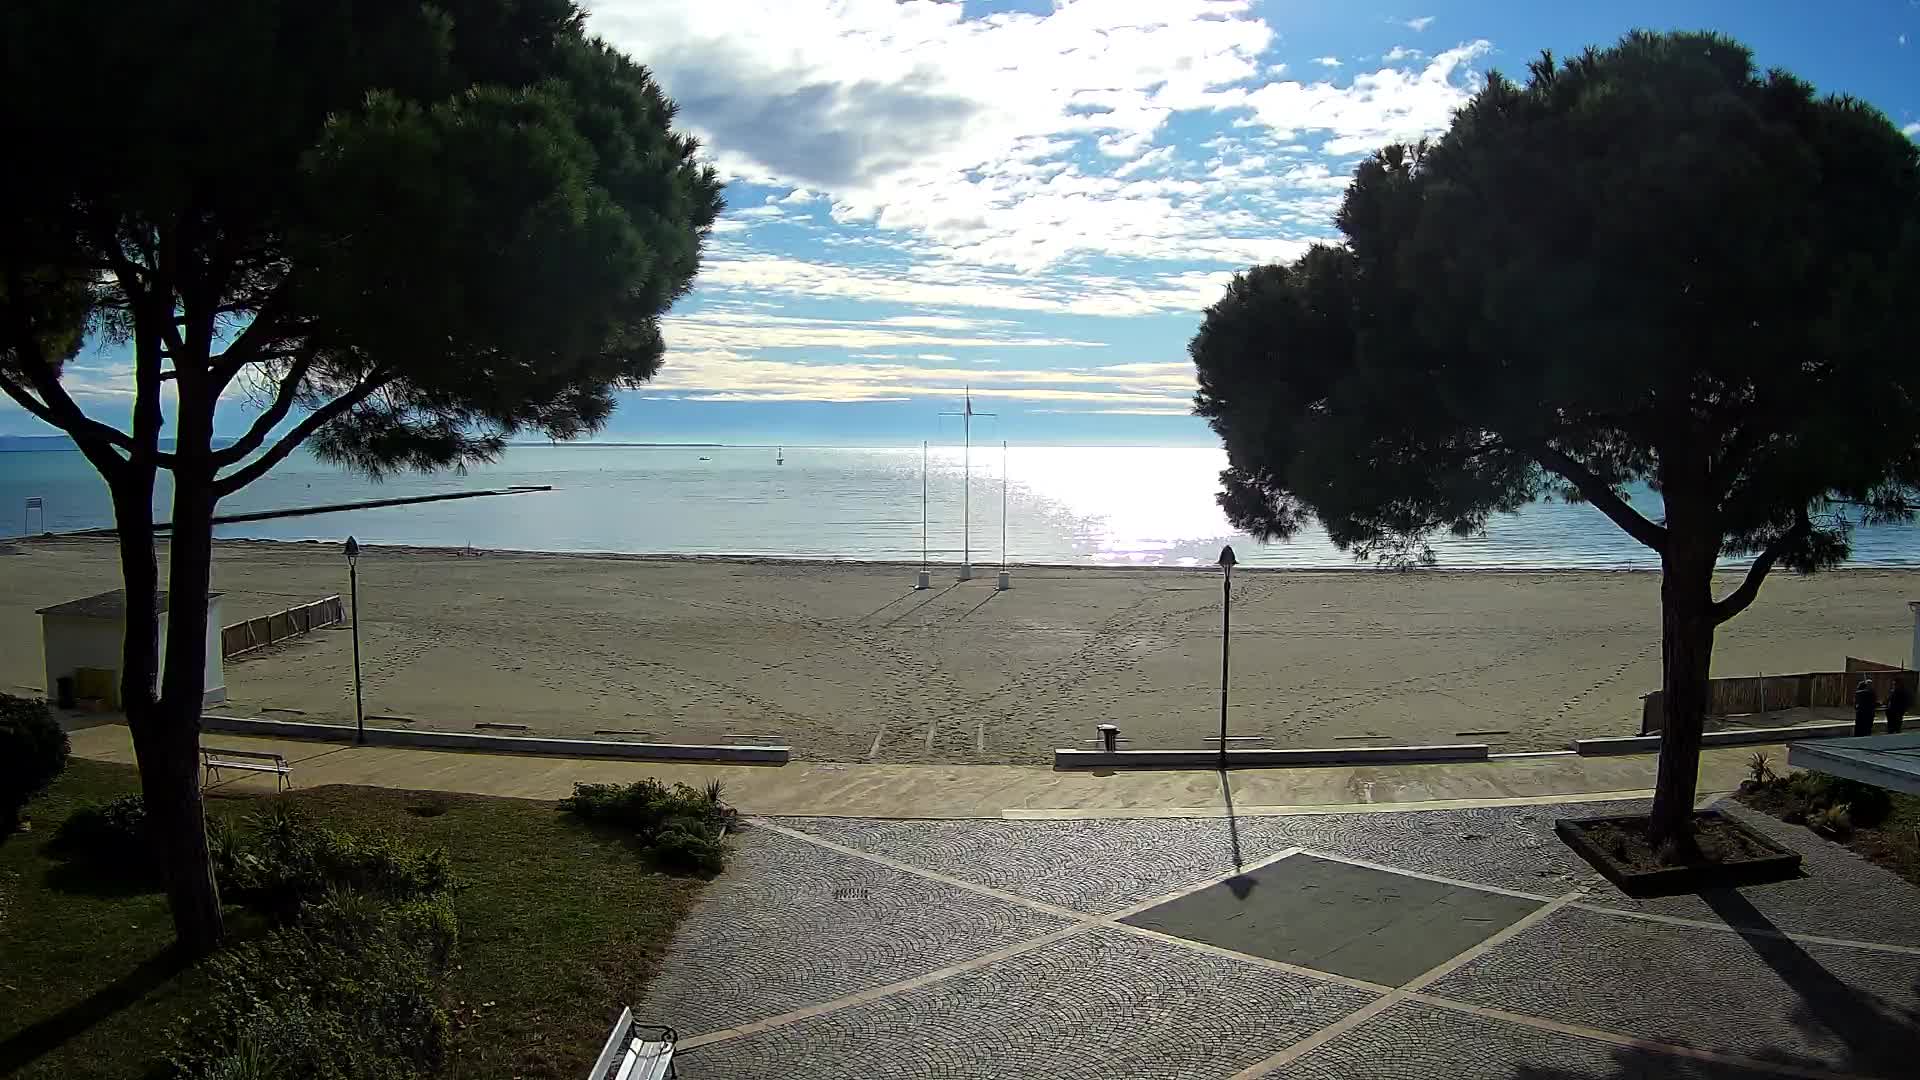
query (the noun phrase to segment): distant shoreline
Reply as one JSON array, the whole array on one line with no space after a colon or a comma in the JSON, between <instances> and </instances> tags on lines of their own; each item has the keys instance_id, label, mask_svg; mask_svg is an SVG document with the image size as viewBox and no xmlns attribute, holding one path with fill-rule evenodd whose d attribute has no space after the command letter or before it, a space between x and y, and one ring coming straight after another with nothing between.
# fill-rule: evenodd
<instances>
[{"instance_id":1,"label":"distant shoreline","mask_svg":"<svg viewBox=\"0 0 1920 1080\"><path fill-rule=\"evenodd\" d=\"M610 561L673 564L712 564L762 567L825 568L891 568L915 573L924 565L916 560L740 553L704 553L580 551L366 543L360 544L364 556L395 555L410 558L485 558ZM1560 567L1490 566L1437 566L1401 569L1355 563L1348 566L1262 566L1240 563L1235 575L1404 575L1410 577L1475 575L1560 577L1572 575L1659 575L1659 568L1627 566ZM1218 576L1217 566L1205 565L1037 562L1011 561L1004 565L1011 571L1094 573L1182 573ZM251 550L280 547L294 553L339 546L332 541L231 538L215 538L214 546ZM97 534L70 533L4 537L3 543L44 545L113 543L111 538ZM1920 574L1920 567L1897 565L1844 565L1812 576L1835 574ZM974 563L974 581L990 581L1002 564L984 561ZM936 561L924 564L935 573L935 589L959 563ZM1724 576L1740 576L1744 568L1729 565L1716 572Z\"/></svg>"}]
</instances>

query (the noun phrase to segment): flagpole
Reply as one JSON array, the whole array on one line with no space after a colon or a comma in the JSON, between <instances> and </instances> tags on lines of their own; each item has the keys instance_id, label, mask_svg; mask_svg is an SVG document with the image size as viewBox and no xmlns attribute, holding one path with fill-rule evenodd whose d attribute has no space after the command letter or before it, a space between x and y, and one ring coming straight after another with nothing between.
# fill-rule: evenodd
<instances>
[{"instance_id":1,"label":"flagpole","mask_svg":"<svg viewBox=\"0 0 1920 1080\"><path fill-rule=\"evenodd\" d=\"M970 580L972 576L970 536L970 483L971 479L970 450L971 443L970 430L971 420L976 414L972 407L970 386L966 388L963 410L959 414L948 413L942 415L960 415L963 419L963 561L958 576L961 581ZM978 413L983 416L998 416L993 413Z\"/></svg>"},{"instance_id":2,"label":"flagpole","mask_svg":"<svg viewBox=\"0 0 1920 1080\"><path fill-rule=\"evenodd\" d=\"M922 564L916 578L915 590L929 589L931 584L930 570L928 563L928 443L923 439L922 474Z\"/></svg>"}]
</instances>

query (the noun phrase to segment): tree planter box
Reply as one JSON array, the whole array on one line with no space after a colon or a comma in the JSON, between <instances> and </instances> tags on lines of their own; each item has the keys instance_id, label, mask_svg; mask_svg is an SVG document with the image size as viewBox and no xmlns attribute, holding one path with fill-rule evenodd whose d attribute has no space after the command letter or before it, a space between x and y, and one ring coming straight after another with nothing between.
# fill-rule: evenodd
<instances>
[{"instance_id":1,"label":"tree planter box","mask_svg":"<svg viewBox=\"0 0 1920 1080\"><path fill-rule=\"evenodd\" d=\"M1744 853L1723 859L1679 866L1649 867L1622 860L1591 836L1594 830L1611 825L1635 833L1641 832L1648 818L1643 815L1557 820L1554 828L1566 844L1624 892L1637 898L1699 891L1703 889L1763 883L1797 877L1802 856L1733 818L1715 811L1696 812L1694 822L1747 849Z\"/></svg>"}]
</instances>

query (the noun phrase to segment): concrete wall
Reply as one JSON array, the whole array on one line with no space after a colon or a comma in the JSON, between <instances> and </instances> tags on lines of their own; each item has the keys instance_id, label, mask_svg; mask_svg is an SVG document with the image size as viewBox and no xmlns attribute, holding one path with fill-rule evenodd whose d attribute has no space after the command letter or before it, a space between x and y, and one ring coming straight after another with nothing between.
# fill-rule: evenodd
<instances>
[{"instance_id":1,"label":"concrete wall","mask_svg":"<svg viewBox=\"0 0 1920 1080\"><path fill-rule=\"evenodd\" d=\"M789 746L632 743L582 739L559 739L426 730L404 730L389 728L366 728L366 741L372 745L502 753L771 765L784 765L791 759ZM202 718L203 730L270 738L312 739L352 744L357 734L355 725L208 715Z\"/></svg>"},{"instance_id":2,"label":"concrete wall","mask_svg":"<svg viewBox=\"0 0 1920 1080\"><path fill-rule=\"evenodd\" d=\"M57 695L57 678L73 676L78 668L100 668L115 672L116 697L125 636L124 622L120 620L59 615L41 615L46 698L53 701ZM226 700L221 639L221 603L216 597L209 604L206 647L207 653L203 678L203 703L216 704ZM160 651L164 658L170 618L162 618L160 628Z\"/></svg>"},{"instance_id":3,"label":"concrete wall","mask_svg":"<svg viewBox=\"0 0 1920 1080\"><path fill-rule=\"evenodd\" d=\"M46 696L51 701L57 697L57 679L73 676L78 668L98 668L118 672L121 666L124 633L123 624L117 620L55 615L41 615Z\"/></svg>"}]
</instances>

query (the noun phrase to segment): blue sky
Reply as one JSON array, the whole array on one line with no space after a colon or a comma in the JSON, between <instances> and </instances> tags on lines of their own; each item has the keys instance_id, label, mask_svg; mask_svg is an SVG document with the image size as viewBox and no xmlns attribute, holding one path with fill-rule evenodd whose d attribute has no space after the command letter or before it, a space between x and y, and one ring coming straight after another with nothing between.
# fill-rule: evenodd
<instances>
[{"instance_id":1,"label":"blue sky","mask_svg":"<svg viewBox=\"0 0 1920 1080\"><path fill-rule=\"evenodd\" d=\"M668 363L652 387L628 395L602 439L900 444L957 437L953 421L938 418L970 383L978 408L1002 414L982 435L1024 442L1211 443L1211 433L1186 413L1193 383L1184 349L1202 311L1236 268L1289 258L1324 237L1354 162L1381 143L1437 132L1490 68L1517 75L1542 48L1564 53L1611 41L1630 28L1722 30L1749 44L1763 67L1784 66L1824 90L1861 97L1920 134L1920 0L1864 2L1362 3L1297 0L1071 0L1009 3L872 0L589 0L591 28L651 67L728 180L728 210L713 237L698 286L668 320ZM124 420L124 359L90 353L71 378L103 420ZM34 429L21 413L0 411L0 432ZM223 430L243 425L246 406L222 411Z\"/></svg>"}]
</instances>

